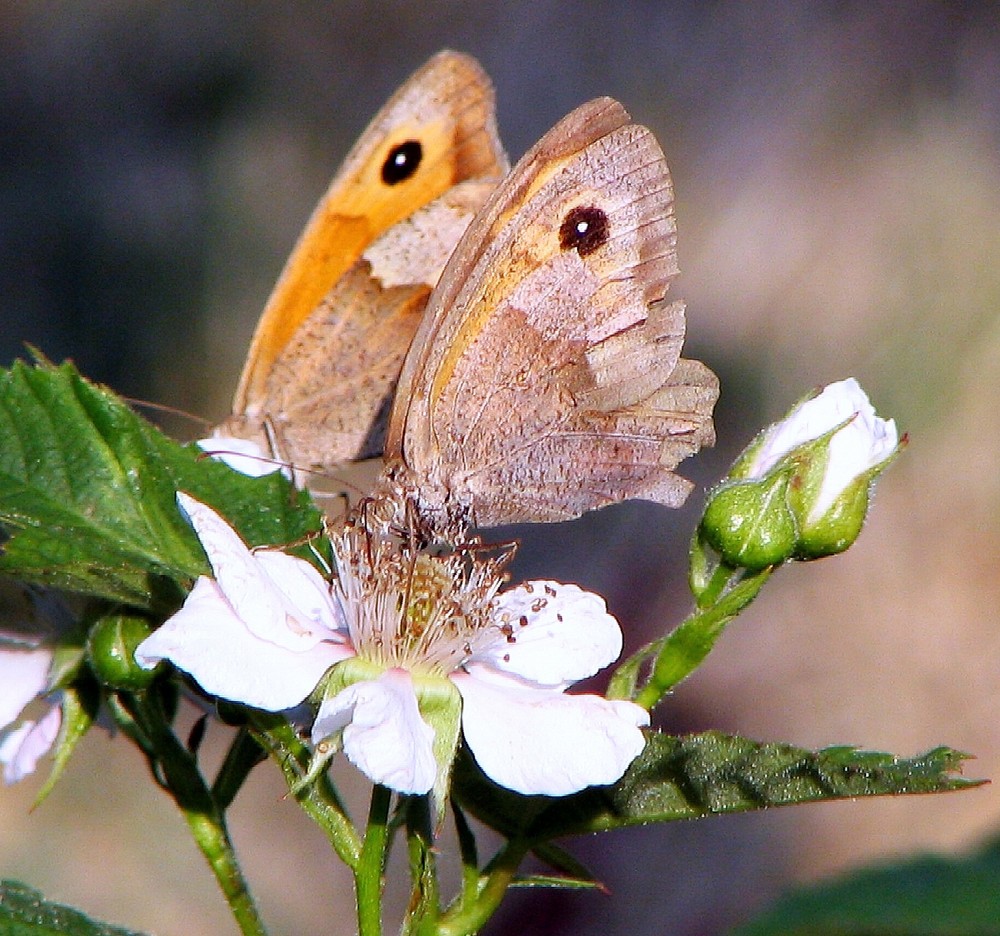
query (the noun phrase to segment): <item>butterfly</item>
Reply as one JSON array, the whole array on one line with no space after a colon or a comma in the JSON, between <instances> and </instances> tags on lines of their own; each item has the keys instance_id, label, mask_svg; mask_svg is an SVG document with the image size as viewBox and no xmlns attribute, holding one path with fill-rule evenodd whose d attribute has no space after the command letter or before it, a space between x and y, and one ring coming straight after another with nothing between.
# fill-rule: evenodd
<instances>
[{"instance_id":1,"label":"butterfly","mask_svg":"<svg viewBox=\"0 0 1000 936\"><path fill-rule=\"evenodd\" d=\"M685 330L684 303L666 298L677 269L672 183L662 150L649 129L633 123L619 102L601 97L574 110L534 145L509 174L496 131L490 82L472 59L445 51L426 64L392 97L353 149L308 224L259 322L230 417L219 432L262 441L273 454L300 467L326 467L382 453L387 467L373 497L398 520L401 509L425 531L458 535L469 527L564 520L618 501L639 497L675 507L684 501L692 485L672 471L682 459L714 441L712 411L718 395L718 379L704 364L680 357Z\"/></svg>"},{"instance_id":2,"label":"butterfly","mask_svg":"<svg viewBox=\"0 0 1000 936\"><path fill-rule=\"evenodd\" d=\"M342 463L381 454L389 405L401 364L431 292L461 233L509 168L497 134L493 91L489 79L475 60L456 52L442 51L411 76L387 102L357 142L316 207L275 286L257 326L228 418L214 433L257 443L266 453L299 469L326 471Z\"/></svg>"},{"instance_id":3,"label":"butterfly","mask_svg":"<svg viewBox=\"0 0 1000 936\"><path fill-rule=\"evenodd\" d=\"M672 471L681 460L715 440L711 414L718 395L718 379L704 364L680 357L685 328L684 303L666 298L677 269L672 183L662 150L649 130L633 123L620 103L603 97L578 107L544 136L514 167L466 229L435 288L402 367L386 434L384 496L410 506L429 530L564 520L620 500L638 498L678 507L693 486Z\"/></svg>"}]
</instances>

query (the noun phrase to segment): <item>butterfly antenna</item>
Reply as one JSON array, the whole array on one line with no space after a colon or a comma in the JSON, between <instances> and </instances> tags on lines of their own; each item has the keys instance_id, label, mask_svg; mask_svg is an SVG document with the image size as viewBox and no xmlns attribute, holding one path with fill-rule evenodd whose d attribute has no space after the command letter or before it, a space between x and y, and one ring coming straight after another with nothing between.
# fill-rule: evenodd
<instances>
[{"instance_id":1,"label":"butterfly antenna","mask_svg":"<svg viewBox=\"0 0 1000 936\"><path fill-rule=\"evenodd\" d=\"M210 430L213 425L211 421L180 408L169 405L131 397L122 398L129 404L141 410L146 410L161 413L178 417L184 420L198 424L206 431Z\"/></svg>"}]
</instances>

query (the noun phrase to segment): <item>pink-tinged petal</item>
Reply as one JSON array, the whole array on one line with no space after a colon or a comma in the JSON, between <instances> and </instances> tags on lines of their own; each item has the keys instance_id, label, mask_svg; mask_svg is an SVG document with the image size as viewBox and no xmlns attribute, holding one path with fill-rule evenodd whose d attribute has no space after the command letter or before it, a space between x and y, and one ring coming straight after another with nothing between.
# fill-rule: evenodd
<instances>
[{"instance_id":1,"label":"pink-tinged petal","mask_svg":"<svg viewBox=\"0 0 1000 936\"><path fill-rule=\"evenodd\" d=\"M256 637L235 613L216 583L207 577L200 577L181 609L136 648L135 659L140 665L150 669L164 658L192 676L207 693L271 711L283 710L303 701L331 665L353 655L353 650L342 644L323 642L304 652L295 652Z\"/></svg>"},{"instance_id":2,"label":"pink-tinged petal","mask_svg":"<svg viewBox=\"0 0 1000 936\"><path fill-rule=\"evenodd\" d=\"M617 620L608 613L603 598L573 585L546 581L524 583L497 596L496 623L509 625L509 634L499 631L494 643L477 651L471 661L484 663L502 672L513 674L542 686L562 688L593 674L618 658L622 648L622 635Z\"/></svg>"},{"instance_id":3,"label":"pink-tinged petal","mask_svg":"<svg viewBox=\"0 0 1000 936\"><path fill-rule=\"evenodd\" d=\"M52 705L38 722L27 721L6 736L0 744L0 764L4 769L4 783L10 785L18 782L35 771L39 759L49 752L58 735L61 724L62 713L59 705Z\"/></svg>"},{"instance_id":4,"label":"pink-tinged petal","mask_svg":"<svg viewBox=\"0 0 1000 936\"><path fill-rule=\"evenodd\" d=\"M50 649L2 649L0 653L0 730L11 723L21 714L23 708L47 688L47 678L53 654Z\"/></svg>"},{"instance_id":5,"label":"pink-tinged petal","mask_svg":"<svg viewBox=\"0 0 1000 936\"><path fill-rule=\"evenodd\" d=\"M469 673L454 673L451 678L463 696L462 722L465 739L482 770L499 785L526 795L565 796L590 786L610 784L619 779L646 743L640 727L649 723L648 712L631 702L611 701L595 695L567 695L554 691L526 689L514 679L474 669Z\"/></svg>"},{"instance_id":6,"label":"pink-tinged petal","mask_svg":"<svg viewBox=\"0 0 1000 936\"><path fill-rule=\"evenodd\" d=\"M321 704L313 729L314 744L343 729L343 749L350 761L372 781L406 794L424 794L430 791L434 783L437 767L433 752L434 730L422 720L410 675L403 670L389 670L375 680L355 683Z\"/></svg>"},{"instance_id":7,"label":"pink-tinged petal","mask_svg":"<svg viewBox=\"0 0 1000 936\"><path fill-rule=\"evenodd\" d=\"M178 492L177 498L195 530L212 566L217 585L235 613L256 636L291 650L308 650L340 626L339 612L328 592L324 602L320 597L326 585L317 571L306 561L267 550L251 552L236 532L217 512L183 492ZM301 608L294 603L296 598L302 598L306 604ZM277 585L276 580L288 580L282 588Z\"/></svg>"},{"instance_id":8,"label":"pink-tinged petal","mask_svg":"<svg viewBox=\"0 0 1000 936\"><path fill-rule=\"evenodd\" d=\"M291 473L288 468L267 454L260 445L252 441L225 436L219 436L198 440L196 443L205 453L229 466L239 473L252 477L259 477L280 471L288 478Z\"/></svg>"}]
</instances>

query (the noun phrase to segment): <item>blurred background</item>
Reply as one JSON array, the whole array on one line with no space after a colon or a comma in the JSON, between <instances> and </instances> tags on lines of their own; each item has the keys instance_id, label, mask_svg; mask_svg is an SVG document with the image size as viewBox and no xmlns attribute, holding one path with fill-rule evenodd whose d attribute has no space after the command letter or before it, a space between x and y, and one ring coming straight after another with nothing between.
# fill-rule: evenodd
<instances>
[{"instance_id":1,"label":"blurred background","mask_svg":"<svg viewBox=\"0 0 1000 936\"><path fill-rule=\"evenodd\" d=\"M525 531L518 573L576 581L603 593L625 628L630 651L686 614L685 551L704 493L754 432L813 386L853 374L912 438L908 451L880 482L869 525L845 556L784 570L658 714L665 731L718 729L812 747L845 743L910 755L944 743L973 753L970 776L1000 776L1000 570L1000 405L1000 10L995 3L785 2L393 2L102 0L55 4L23 0L0 8L0 364L24 354L25 341L125 394L216 420L225 415L257 316L298 232L348 147L387 96L430 55L446 45L476 55L496 83L501 136L515 159L563 114L593 95L613 94L660 138L675 176L682 276L675 291L688 300L688 355L707 361L722 377L718 447L683 467L700 487L682 512L629 503L568 524ZM486 933L709 935L723 932L790 886L876 858L969 848L1000 828L1000 794L990 787L944 797L848 802L638 830L567 843L612 893L515 894ZM170 936L234 933L227 911L171 803L153 788L129 745L92 733L48 802L29 816L37 779L0 792L0 871L109 921ZM354 925L349 881L317 832L283 796L276 770L264 767L233 809L233 830L266 918L276 934L351 933Z\"/></svg>"}]
</instances>

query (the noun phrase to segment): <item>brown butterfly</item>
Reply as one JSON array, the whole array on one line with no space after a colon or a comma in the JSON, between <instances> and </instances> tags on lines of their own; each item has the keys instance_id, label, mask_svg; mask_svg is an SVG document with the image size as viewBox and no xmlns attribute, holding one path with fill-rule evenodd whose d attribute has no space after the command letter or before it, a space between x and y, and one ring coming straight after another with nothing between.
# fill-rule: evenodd
<instances>
[{"instance_id":1,"label":"brown butterfly","mask_svg":"<svg viewBox=\"0 0 1000 936\"><path fill-rule=\"evenodd\" d=\"M216 436L234 436L259 443L265 452L298 468L327 470L342 462L382 454L386 417L401 364L434 285L466 226L508 169L496 130L492 85L476 61L466 56L445 50L430 60L393 95L357 142L317 206L273 290L255 332L229 417L216 431Z\"/></svg>"},{"instance_id":2,"label":"brown butterfly","mask_svg":"<svg viewBox=\"0 0 1000 936\"><path fill-rule=\"evenodd\" d=\"M564 118L525 155L486 203L460 240L433 293L403 365L389 422L385 454L388 465L380 496L397 511L404 506L429 531L462 531L465 527L564 520L617 501L639 497L675 507L684 501L692 485L671 470L684 458L715 440L711 414L718 395L718 378L700 362L680 358L685 326L683 303L664 299L677 270L672 185L663 153L649 129L633 124L620 103L604 97L583 105Z\"/></svg>"}]
</instances>

